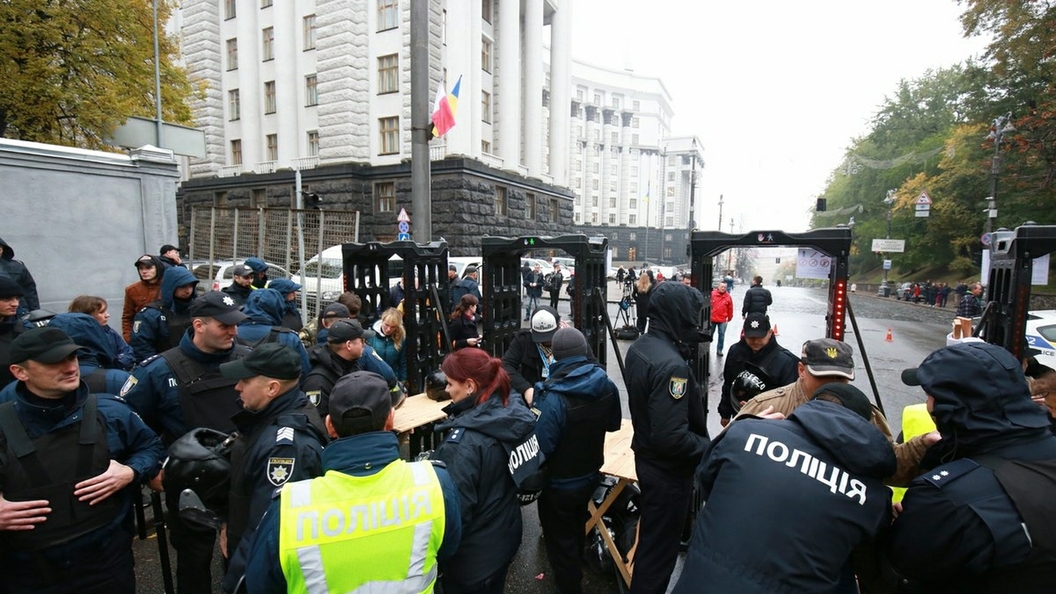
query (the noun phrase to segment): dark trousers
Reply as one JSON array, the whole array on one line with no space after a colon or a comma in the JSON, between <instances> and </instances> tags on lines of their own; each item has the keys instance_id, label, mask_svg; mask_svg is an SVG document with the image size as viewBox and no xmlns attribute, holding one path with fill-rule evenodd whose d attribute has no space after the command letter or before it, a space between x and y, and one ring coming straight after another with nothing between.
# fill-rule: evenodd
<instances>
[{"instance_id":1,"label":"dark trousers","mask_svg":"<svg viewBox=\"0 0 1056 594\"><path fill-rule=\"evenodd\" d=\"M550 301L550 307L557 309L560 295L560 289L552 291L549 291Z\"/></svg>"},{"instance_id":2,"label":"dark trousers","mask_svg":"<svg viewBox=\"0 0 1056 594\"><path fill-rule=\"evenodd\" d=\"M582 572L582 559L585 542L585 526L589 516L587 504L596 486L591 484L577 489L554 489L550 488L543 490L538 501L538 513L543 532L545 551L553 572L558 592L562 594L579 594L583 591L581 586Z\"/></svg>"},{"instance_id":3,"label":"dark trousers","mask_svg":"<svg viewBox=\"0 0 1056 594\"><path fill-rule=\"evenodd\" d=\"M665 594L677 557L680 538L692 495L693 475L672 475L639 457L636 461L636 470L641 494L639 500L640 517L639 522L639 533L630 592L634 594Z\"/></svg>"},{"instance_id":4,"label":"dark trousers","mask_svg":"<svg viewBox=\"0 0 1056 594\"><path fill-rule=\"evenodd\" d=\"M484 580L475 584L458 584L443 580L439 580L441 594L503 594L510 563L507 564Z\"/></svg>"},{"instance_id":5,"label":"dark trousers","mask_svg":"<svg viewBox=\"0 0 1056 594\"><path fill-rule=\"evenodd\" d=\"M213 583L211 572L212 558L216 540L216 531L184 522L179 516L177 498L166 493L166 502L169 512L165 517L172 547L176 550L176 584L178 594L204 594L212 591Z\"/></svg>"},{"instance_id":6,"label":"dark trousers","mask_svg":"<svg viewBox=\"0 0 1056 594\"><path fill-rule=\"evenodd\" d=\"M8 571L0 579L6 581L9 594L135 594L136 589L132 543L132 534L122 529L117 529L109 540L99 548L71 554L67 561L49 561L42 558L32 561L24 561L17 563L22 567L5 567Z\"/></svg>"}]
</instances>

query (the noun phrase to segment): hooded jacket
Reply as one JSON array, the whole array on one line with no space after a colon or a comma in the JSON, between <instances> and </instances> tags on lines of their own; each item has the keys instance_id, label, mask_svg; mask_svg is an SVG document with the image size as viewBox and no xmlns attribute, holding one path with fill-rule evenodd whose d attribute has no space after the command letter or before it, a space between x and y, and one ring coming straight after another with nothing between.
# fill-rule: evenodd
<instances>
[{"instance_id":1,"label":"hooded jacket","mask_svg":"<svg viewBox=\"0 0 1056 594\"><path fill-rule=\"evenodd\" d=\"M382 330L382 320L377 320L373 325L374 336L367 341L370 346L392 369L399 381L405 382L407 378L406 352L407 340L406 335L400 349L396 348L394 339L390 336L384 334Z\"/></svg>"},{"instance_id":2,"label":"hooded jacket","mask_svg":"<svg viewBox=\"0 0 1056 594\"><path fill-rule=\"evenodd\" d=\"M142 361L177 344L185 329L190 327L189 308L196 296L196 292L192 291L190 298L186 300L176 299L174 293L177 288L190 284L197 286L199 280L186 268L177 266L165 269L161 284L160 300L146 306L137 313L134 319L130 344L137 359ZM179 332L170 333L170 325Z\"/></svg>"},{"instance_id":3,"label":"hooded jacket","mask_svg":"<svg viewBox=\"0 0 1056 594\"><path fill-rule=\"evenodd\" d=\"M529 436L536 419L517 394L511 392L508 405L503 406L501 397L495 394L479 405L471 397L449 405L443 410L449 415L448 419L436 425L436 432L447 432L447 436L434 452L432 458L444 462L460 493L462 521L462 540L457 552L442 568L444 582L462 585L477 584L508 565L520 546L522 534L521 510L516 497L516 489L508 468L509 451Z\"/></svg>"},{"instance_id":4,"label":"hooded jacket","mask_svg":"<svg viewBox=\"0 0 1056 594\"><path fill-rule=\"evenodd\" d=\"M302 364L302 377L312 369L307 351L294 330L283 326L282 322L285 309L285 299L279 291L272 289L259 289L253 291L243 308L243 313L250 317L238 326L238 341L251 348L272 340L270 335L273 327L281 328L275 334L274 341L290 347L299 354Z\"/></svg>"},{"instance_id":5,"label":"hooded jacket","mask_svg":"<svg viewBox=\"0 0 1056 594\"><path fill-rule=\"evenodd\" d=\"M288 279L282 278L272 280L267 287L273 289L280 293L283 299L284 312L282 318L282 325L298 332L303 328L303 323L298 306L298 299L286 300L286 295L301 290L302 286Z\"/></svg>"},{"instance_id":6,"label":"hooded jacket","mask_svg":"<svg viewBox=\"0 0 1056 594\"><path fill-rule=\"evenodd\" d=\"M1019 462L1043 462L1056 467L1056 441L1043 410L1030 400L1030 392L1018 361L1004 349L984 343L971 343L942 348L928 356L916 371L921 386L933 399L932 416L943 439L928 450L921 465L927 469L935 461L942 462L913 481L903 500L903 512L893 525L887 551L895 568L918 583L920 593L966 593L1040 592L1050 590L1056 570L1056 551L1050 550L1048 560L1037 558L1045 540L1052 546L1052 522L1028 522L990 467ZM1031 508L1022 507L1024 513L1041 507L1050 509L1056 490L1050 475L1047 483L1038 484L1030 493Z\"/></svg>"},{"instance_id":7,"label":"hooded jacket","mask_svg":"<svg viewBox=\"0 0 1056 594\"><path fill-rule=\"evenodd\" d=\"M683 570L674 592L680 594L700 591L701 584L706 584L709 591L745 594L775 594L834 591L854 547L872 540L890 520L890 492L880 480L895 469L895 456L885 437L862 417L838 404L813 400L797 408L786 421L747 419L732 423L712 444L696 472L701 494L706 502L697 518Z\"/></svg>"},{"instance_id":8,"label":"hooded jacket","mask_svg":"<svg viewBox=\"0 0 1056 594\"><path fill-rule=\"evenodd\" d=\"M637 456L662 469L680 476L691 475L706 447L708 439L701 389L688 361L693 343L699 341L698 318L706 300L699 290L674 282L658 283L651 291L648 331L633 343L627 353L624 376L634 431L632 448Z\"/></svg>"},{"instance_id":9,"label":"hooded jacket","mask_svg":"<svg viewBox=\"0 0 1056 594\"><path fill-rule=\"evenodd\" d=\"M103 326L91 315L80 313L61 313L51 319L49 325L63 330L82 350L77 354L82 380L97 369L106 369L105 394L118 394L122 386L130 375L126 370L125 364L134 362L131 350L123 351L114 350L113 338L121 339L112 329Z\"/></svg>"},{"instance_id":10,"label":"hooded jacket","mask_svg":"<svg viewBox=\"0 0 1056 594\"><path fill-rule=\"evenodd\" d=\"M13 341L25 328L18 316L10 316L6 318L0 318L0 388L1 388L15 381L14 376L10 373L9 366L12 362L9 357L10 345Z\"/></svg>"},{"instance_id":11,"label":"hooded jacket","mask_svg":"<svg viewBox=\"0 0 1056 594\"><path fill-rule=\"evenodd\" d=\"M0 244L3 248L3 252L0 258L0 273L14 280L25 291L21 301L28 311L40 309L40 305L35 280L23 262L14 259L14 249L0 237Z\"/></svg>"},{"instance_id":12,"label":"hooded jacket","mask_svg":"<svg viewBox=\"0 0 1056 594\"><path fill-rule=\"evenodd\" d=\"M127 342L131 341L132 328L135 315L142 307L160 299L161 284L164 268L156 256L148 255L155 265L156 276L150 283L140 280L125 287L124 301L122 313L122 337Z\"/></svg>"}]
</instances>

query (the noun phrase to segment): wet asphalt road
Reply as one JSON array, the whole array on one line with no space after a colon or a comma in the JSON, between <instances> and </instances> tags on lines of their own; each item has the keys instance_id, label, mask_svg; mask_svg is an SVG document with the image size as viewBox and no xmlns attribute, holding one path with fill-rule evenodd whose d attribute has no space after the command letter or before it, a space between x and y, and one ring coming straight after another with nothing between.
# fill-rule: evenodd
<instances>
[{"instance_id":1,"label":"wet asphalt road","mask_svg":"<svg viewBox=\"0 0 1056 594\"><path fill-rule=\"evenodd\" d=\"M893 429L897 433L903 406L924 401L921 390L902 385L899 375L902 369L916 365L930 352L945 345L945 336L949 331L955 308L941 309L862 294L853 294L849 300L860 331L856 334L849 319L846 340L855 348L856 378L853 383L869 395L873 393L866 362L874 377L881 404ZM786 287L768 287L773 293L774 303L769 312L773 323L777 324L779 343L797 354L803 341L824 336L827 296L823 290ZM505 592L520 594L548 594L556 591L549 576L550 569L545 557L535 505L522 507L524 529L521 547L512 565ZM137 540L134 546L137 565L138 592L145 594L163 594L157 543L152 530L147 540ZM712 435L716 435L720 427L716 410L723 360L715 356L715 346L711 345L708 425ZM585 594L615 593L619 591L615 575L611 572L600 574L585 570L583 589ZM609 343L608 374L621 389L624 416L629 418L625 389L613 345ZM736 341L741 332L739 316L735 315L726 332L726 349ZM216 592L220 592L221 567L217 550L213 572ZM739 312L745 288L737 285L733 292L735 311ZM623 324L617 321L618 308L614 303L610 308L610 316L617 327ZM614 283L610 283L609 299L619 299ZM681 554L672 579L672 585L681 572ZM631 343L620 340L616 346L624 353ZM563 316L568 315L568 303L564 300L559 308ZM885 340L890 327L892 341ZM858 343L860 336L866 357ZM148 507L147 518L150 523L151 514ZM174 564L176 554L170 549Z\"/></svg>"}]
</instances>

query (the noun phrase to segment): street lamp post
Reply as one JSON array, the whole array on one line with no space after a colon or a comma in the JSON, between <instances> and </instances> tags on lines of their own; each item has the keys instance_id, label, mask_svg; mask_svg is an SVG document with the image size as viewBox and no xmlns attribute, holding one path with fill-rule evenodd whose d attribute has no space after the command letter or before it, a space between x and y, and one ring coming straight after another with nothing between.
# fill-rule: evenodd
<instances>
[{"instance_id":1,"label":"street lamp post","mask_svg":"<svg viewBox=\"0 0 1056 594\"><path fill-rule=\"evenodd\" d=\"M886 221L887 225L886 238L891 239L891 233L892 207L896 199L896 189L889 189L887 195L883 202L887 207ZM888 287L888 269L884 266L883 273L882 287ZM885 253L881 252L882 257L884 257Z\"/></svg>"},{"instance_id":2,"label":"street lamp post","mask_svg":"<svg viewBox=\"0 0 1056 594\"><path fill-rule=\"evenodd\" d=\"M1016 131L1011 122L1012 115L1010 111L994 119L993 128L987 138L994 140L994 155L991 162L991 189L987 207L987 218L985 226L985 231L988 236L992 232L994 219L996 219L997 214L996 201L998 178L1000 170L1001 160L1000 145L1004 135Z\"/></svg>"},{"instance_id":3,"label":"street lamp post","mask_svg":"<svg viewBox=\"0 0 1056 594\"><path fill-rule=\"evenodd\" d=\"M720 198L718 202L719 210L718 223L717 230L721 232L722 216L722 211L724 202L723 195L720 194Z\"/></svg>"},{"instance_id":4,"label":"street lamp post","mask_svg":"<svg viewBox=\"0 0 1056 594\"><path fill-rule=\"evenodd\" d=\"M727 255L727 265L726 267L732 277L732 258L733 248L729 248ZM734 219L731 215L730 224L730 233L732 236L734 227Z\"/></svg>"}]
</instances>

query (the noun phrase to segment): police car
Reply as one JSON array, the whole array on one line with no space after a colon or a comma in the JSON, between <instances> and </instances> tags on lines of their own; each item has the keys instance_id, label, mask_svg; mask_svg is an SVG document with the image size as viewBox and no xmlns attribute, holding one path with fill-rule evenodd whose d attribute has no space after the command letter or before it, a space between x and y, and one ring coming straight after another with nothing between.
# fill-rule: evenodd
<instances>
[{"instance_id":1,"label":"police car","mask_svg":"<svg viewBox=\"0 0 1056 594\"><path fill-rule=\"evenodd\" d=\"M1056 370L1056 310L1041 310L1029 312L1026 324L1025 336L1029 347L1040 352L1036 357L1038 362Z\"/></svg>"}]
</instances>

